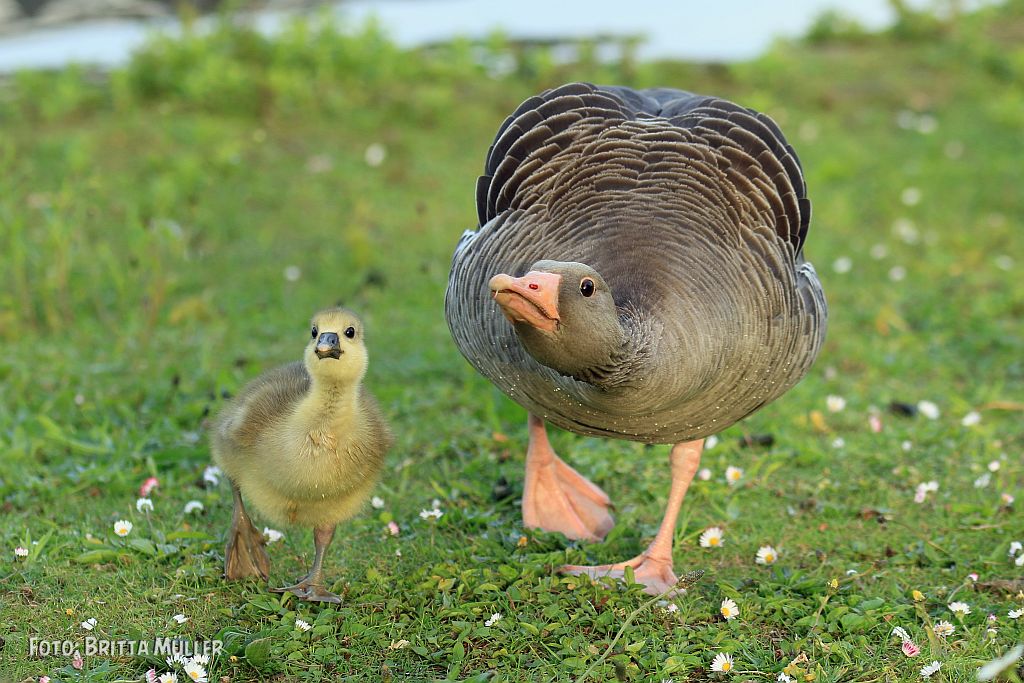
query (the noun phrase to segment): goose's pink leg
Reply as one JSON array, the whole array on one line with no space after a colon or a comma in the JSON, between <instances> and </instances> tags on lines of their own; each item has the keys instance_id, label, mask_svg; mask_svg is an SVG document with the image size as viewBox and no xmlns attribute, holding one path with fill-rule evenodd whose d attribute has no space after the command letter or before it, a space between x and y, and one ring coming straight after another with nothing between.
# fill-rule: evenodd
<instances>
[{"instance_id":1,"label":"goose's pink leg","mask_svg":"<svg viewBox=\"0 0 1024 683\"><path fill-rule=\"evenodd\" d=\"M596 541L603 539L615 522L608 511L610 500L602 490L562 461L554 452L548 440L543 420L530 414L528 420L529 438L522 508L524 526L562 533L569 538Z\"/></svg>"},{"instance_id":2,"label":"goose's pink leg","mask_svg":"<svg viewBox=\"0 0 1024 683\"><path fill-rule=\"evenodd\" d=\"M672 549L675 526L682 501L699 466L704 440L679 443L673 447L670 456L672 480L669 498L664 516L655 539L643 553L627 561L608 565L592 566L567 565L560 568L562 572L574 574L586 574L592 577L609 576L622 577L626 567L633 567L636 582L644 584L646 593L657 595L667 590L678 581L673 571Z\"/></svg>"}]
</instances>

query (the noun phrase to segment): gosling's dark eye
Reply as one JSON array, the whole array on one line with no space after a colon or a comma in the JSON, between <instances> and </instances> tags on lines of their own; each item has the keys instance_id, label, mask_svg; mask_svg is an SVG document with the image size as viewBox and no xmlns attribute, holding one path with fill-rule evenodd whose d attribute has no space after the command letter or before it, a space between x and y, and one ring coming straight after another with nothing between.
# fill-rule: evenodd
<instances>
[{"instance_id":1,"label":"gosling's dark eye","mask_svg":"<svg viewBox=\"0 0 1024 683\"><path fill-rule=\"evenodd\" d=\"M356 333L355 328L350 326L345 329L344 332L345 337L351 339L355 337Z\"/></svg>"},{"instance_id":2,"label":"gosling's dark eye","mask_svg":"<svg viewBox=\"0 0 1024 683\"><path fill-rule=\"evenodd\" d=\"M313 325L311 332L311 337L315 340L318 336L318 330L317 326Z\"/></svg>"},{"instance_id":3,"label":"gosling's dark eye","mask_svg":"<svg viewBox=\"0 0 1024 683\"><path fill-rule=\"evenodd\" d=\"M580 292L584 297L588 297L592 296L595 290L595 284L593 280L589 278L584 278L580 284Z\"/></svg>"}]
</instances>

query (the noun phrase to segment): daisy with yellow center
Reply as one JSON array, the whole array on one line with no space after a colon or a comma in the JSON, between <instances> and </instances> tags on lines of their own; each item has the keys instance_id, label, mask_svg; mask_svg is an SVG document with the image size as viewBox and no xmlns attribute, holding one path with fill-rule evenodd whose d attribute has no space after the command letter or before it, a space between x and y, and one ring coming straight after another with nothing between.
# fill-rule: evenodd
<instances>
[{"instance_id":1,"label":"daisy with yellow center","mask_svg":"<svg viewBox=\"0 0 1024 683\"><path fill-rule=\"evenodd\" d=\"M734 600L727 598L722 601L720 608L720 612L724 619L731 620L737 617L739 613L738 607Z\"/></svg>"},{"instance_id":2,"label":"daisy with yellow center","mask_svg":"<svg viewBox=\"0 0 1024 683\"><path fill-rule=\"evenodd\" d=\"M946 620L941 620L934 625L933 629L936 635L945 638L953 634L956 627Z\"/></svg>"},{"instance_id":3,"label":"daisy with yellow center","mask_svg":"<svg viewBox=\"0 0 1024 683\"><path fill-rule=\"evenodd\" d=\"M729 465L726 470L726 479L728 484L733 485L737 483L743 476L743 469Z\"/></svg>"},{"instance_id":4,"label":"daisy with yellow center","mask_svg":"<svg viewBox=\"0 0 1024 683\"><path fill-rule=\"evenodd\" d=\"M184 665L183 670L190 680L196 683L208 683L207 673L205 668L199 664L193 661L190 661Z\"/></svg>"},{"instance_id":5,"label":"daisy with yellow center","mask_svg":"<svg viewBox=\"0 0 1024 683\"><path fill-rule=\"evenodd\" d=\"M768 565L772 564L778 559L778 553L772 546L769 545L763 546L758 549L755 560L757 564Z\"/></svg>"},{"instance_id":6,"label":"daisy with yellow center","mask_svg":"<svg viewBox=\"0 0 1024 683\"><path fill-rule=\"evenodd\" d=\"M834 395L830 395L826 397L826 404L829 411L835 413L841 412L846 406L846 400L842 396Z\"/></svg>"},{"instance_id":7,"label":"daisy with yellow center","mask_svg":"<svg viewBox=\"0 0 1024 683\"><path fill-rule=\"evenodd\" d=\"M133 525L130 521L124 520L119 520L114 523L114 530L115 534L121 537L125 537L132 531Z\"/></svg>"},{"instance_id":8,"label":"daisy with yellow center","mask_svg":"<svg viewBox=\"0 0 1024 683\"><path fill-rule=\"evenodd\" d=\"M733 668L733 659L730 653L718 653L713 660L711 666L711 670L714 672L730 673Z\"/></svg>"},{"instance_id":9,"label":"daisy with yellow center","mask_svg":"<svg viewBox=\"0 0 1024 683\"><path fill-rule=\"evenodd\" d=\"M971 607L966 603L958 601L949 604L948 607L950 610L956 617L961 619L971 613Z\"/></svg>"},{"instance_id":10,"label":"daisy with yellow center","mask_svg":"<svg viewBox=\"0 0 1024 683\"><path fill-rule=\"evenodd\" d=\"M722 529L716 526L708 528L699 536L699 545L702 547L709 548L720 547L724 542Z\"/></svg>"}]
</instances>

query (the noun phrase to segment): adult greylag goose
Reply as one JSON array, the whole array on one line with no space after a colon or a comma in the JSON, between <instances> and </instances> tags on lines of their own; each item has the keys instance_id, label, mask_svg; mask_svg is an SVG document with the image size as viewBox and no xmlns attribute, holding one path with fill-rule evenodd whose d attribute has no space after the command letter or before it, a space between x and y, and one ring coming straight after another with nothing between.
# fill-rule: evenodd
<instances>
[{"instance_id":1,"label":"adult greylag goose","mask_svg":"<svg viewBox=\"0 0 1024 683\"><path fill-rule=\"evenodd\" d=\"M212 432L212 457L232 482L234 511L225 551L225 577L231 580L253 575L268 579L270 562L263 547L265 541L249 519L242 497L247 498L259 512L277 524L297 524L314 528L315 557L309 574L293 585L271 590L292 593L305 600L337 603L341 600L324 586L322 563L338 523L354 515L367 500L380 475L385 454L393 439L373 397L362 385L368 362L362 322L350 310L335 308L319 312L313 318L303 360L268 371L247 385L217 416Z\"/></svg>"},{"instance_id":2,"label":"adult greylag goose","mask_svg":"<svg viewBox=\"0 0 1024 683\"><path fill-rule=\"evenodd\" d=\"M522 506L523 524L580 539L601 540L613 524L604 492L557 457L547 439L546 422L582 434L674 445L670 451L671 487L664 517L655 539L643 553L625 562L594 567L567 566L564 572L622 575L628 565L650 593L662 593L677 582L672 566L672 539L679 507L699 465L704 440L781 396L805 375L822 346L828 312L817 274L802 254L811 216L801 165L777 125L767 116L724 100L666 88L642 90L571 83L526 100L500 127L477 185L478 230L465 232L455 251L446 296L446 318L457 347L477 370L528 411L529 440Z\"/></svg>"}]
</instances>

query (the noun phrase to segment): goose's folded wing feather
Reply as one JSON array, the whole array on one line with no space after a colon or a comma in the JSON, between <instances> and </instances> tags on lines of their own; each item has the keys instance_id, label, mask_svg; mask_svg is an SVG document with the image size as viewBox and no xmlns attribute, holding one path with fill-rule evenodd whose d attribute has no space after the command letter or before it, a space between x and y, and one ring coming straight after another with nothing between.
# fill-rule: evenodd
<instances>
[{"instance_id":1,"label":"goose's folded wing feather","mask_svg":"<svg viewBox=\"0 0 1024 683\"><path fill-rule=\"evenodd\" d=\"M618 86L596 86L584 83L572 83L545 92L526 101L503 122L487 155L484 174L478 179L476 195L479 225L484 225L510 208L524 183L535 184L544 180L544 165L573 142L576 136L565 133L571 129L582 132L581 122L605 121L609 126L624 120L662 118L717 150L719 162L726 160L739 188L756 197L756 202L765 206L780 237L792 245L794 255L800 253L810 224L811 209L799 159L779 128L768 116L721 99L668 88L639 90Z\"/></svg>"}]
</instances>

